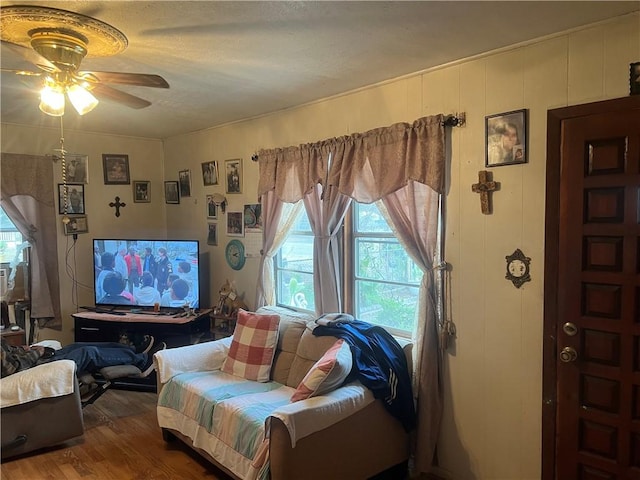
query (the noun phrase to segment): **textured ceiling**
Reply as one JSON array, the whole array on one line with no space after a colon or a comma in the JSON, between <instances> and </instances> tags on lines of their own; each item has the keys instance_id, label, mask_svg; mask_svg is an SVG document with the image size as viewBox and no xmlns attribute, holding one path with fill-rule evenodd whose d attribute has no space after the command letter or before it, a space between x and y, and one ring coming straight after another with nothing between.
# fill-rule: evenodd
<instances>
[{"instance_id":1,"label":"textured ceiling","mask_svg":"<svg viewBox=\"0 0 640 480\"><path fill-rule=\"evenodd\" d=\"M322 2L112 1L43 1L23 2L2 1L3 6L17 4L39 5L70 10L100 19L125 33L129 41L128 49L116 56L84 59L81 69L160 74L171 84L169 90L140 87L116 87L153 102L149 108L137 110L106 101L82 118L69 108L64 118L65 128L155 138L165 138L284 109L492 50L638 10L640 2L593 1L499 2L467 1L377 2ZM1 78L1 122L58 127L58 119L46 116L38 110L37 91L24 78L4 72ZM3 45L0 59L2 68L31 68L28 64Z\"/></svg>"}]
</instances>

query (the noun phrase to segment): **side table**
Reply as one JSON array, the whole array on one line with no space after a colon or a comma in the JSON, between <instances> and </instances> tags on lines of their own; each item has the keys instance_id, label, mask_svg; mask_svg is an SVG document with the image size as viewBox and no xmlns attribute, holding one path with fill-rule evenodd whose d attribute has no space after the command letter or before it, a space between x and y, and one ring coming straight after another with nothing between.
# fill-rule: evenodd
<instances>
[{"instance_id":1,"label":"side table","mask_svg":"<svg viewBox=\"0 0 640 480\"><path fill-rule=\"evenodd\" d=\"M211 333L214 340L216 340L227 337L231 336L233 333L236 325L237 315L226 315L214 313L210 313L211 323Z\"/></svg>"},{"instance_id":2,"label":"side table","mask_svg":"<svg viewBox=\"0 0 640 480\"><path fill-rule=\"evenodd\" d=\"M26 345L26 335L25 330L21 328L17 331L13 331L9 328L5 328L1 330L0 336L9 344L16 346Z\"/></svg>"}]
</instances>

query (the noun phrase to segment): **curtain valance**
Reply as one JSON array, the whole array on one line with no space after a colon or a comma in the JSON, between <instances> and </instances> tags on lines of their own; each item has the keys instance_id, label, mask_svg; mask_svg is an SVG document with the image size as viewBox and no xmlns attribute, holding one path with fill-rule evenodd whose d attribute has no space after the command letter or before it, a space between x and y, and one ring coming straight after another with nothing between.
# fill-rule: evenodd
<instances>
[{"instance_id":1,"label":"curtain valance","mask_svg":"<svg viewBox=\"0 0 640 480\"><path fill-rule=\"evenodd\" d=\"M445 135L444 116L440 114L421 118L412 123L400 123L360 133L324 140L320 142L258 152L260 172L258 196L274 189L278 198L285 202L298 202L318 184L326 188L335 188L341 193L363 203L371 203L405 186L412 180L427 185L437 192L442 192L444 183Z\"/></svg>"}]
</instances>

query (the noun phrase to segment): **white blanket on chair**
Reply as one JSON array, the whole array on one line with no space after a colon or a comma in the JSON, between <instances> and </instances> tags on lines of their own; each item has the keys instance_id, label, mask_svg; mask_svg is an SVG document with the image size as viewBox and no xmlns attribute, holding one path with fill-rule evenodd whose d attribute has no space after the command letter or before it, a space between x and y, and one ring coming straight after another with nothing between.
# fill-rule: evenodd
<instances>
[{"instance_id":1,"label":"white blanket on chair","mask_svg":"<svg viewBox=\"0 0 640 480\"><path fill-rule=\"evenodd\" d=\"M76 365L72 360L59 360L48 363L42 364L0 379L0 409L41 399L66 395L73 393Z\"/></svg>"}]
</instances>

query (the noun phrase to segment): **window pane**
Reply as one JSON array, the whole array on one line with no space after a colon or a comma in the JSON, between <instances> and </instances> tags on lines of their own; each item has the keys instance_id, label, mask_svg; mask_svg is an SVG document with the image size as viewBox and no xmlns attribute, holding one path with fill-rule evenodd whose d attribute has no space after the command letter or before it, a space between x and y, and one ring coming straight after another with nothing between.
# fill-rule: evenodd
<instances>
[{"instance_id":1,"label":"window pane","mask_svg":"<svg viewBox=\"0 0 640 480\"><path fill-rule=\"evenodd\" d=\"M414 324L419 292L417 287L403 285L356 280L356 317L367 322L404 331L412 331Z\"/></svg>"},{"instance_id":2,"label":"window pane","mask_svg":"<svg viewBox=\"0 0 640 480\"><path fill-rule=\"evenodd\" d=\"M313 273L313 237L300 235L290 235L281 247L278 257L278 266L281 268L311 273Z\"/></svg>"},{"instance_id":3,"label":"window pane","mask_svg":"<svg viewBox=\"0 0 640 480\"><path fill-rule=\"evenodd\" d=\"M313 283L313 238L306 211L302 210L300 215L293 226L293 231L284 242L276 258L276 304L285 305L304 310L315 310Z\"/></svg>"},{"instance_id":4,"label":"window pane","mask_svg":"<svg viewBox=\"0 0 640 480\"><path fill-rule=\"evenodd\" d=\"M355 214L355 232L391 233L392 231L389 227L386 221L375 204L362 204L354 202Z\"/></svg>"},{"instance_id":5,"label":"window pane","mask_svg":"<svg viewBox=\"0 0 640 480\"><path fill-rule=\"evenodd\" d=\"M354 202L353 262L354 272L352 282L354 293L353 303L354 315L358 318L368 322L386 327L395 333L409 332L413 330L418 302L419 284L422 278L422 272L408 255L381 214L376 204L359 204Z\"/></svg>"},{"instance_id":6,"label":"window pane","mask_svg":"<svg viewBox=\"0 0 640 480\"><path fill-rule=\"evenodd\" d=\"M277 279L277 303L281 305L286 305L297 308L308 310L315 310L313 286L313 274L309 274L284 270L278 270Z\"/></svg>"},{"instance_id":7,"label":"window pane","mask_svg":"<svg viewBox=\"0 0 640 480\"><path fill-rule=\"evenodd\" d=\"M9 263L15 260L16 253L19 247L23 242L22 236L1 207L0 209L0 262L5 263Z\"/></svg>"},{"instance_id":8,"label":"window pane","mask_svg":"<svg viewBox=\"0 0 640 480\"><path fill-rule=\"evenodd\" d=\"M418 268L395 238L356 238L356 277L366 279L418 284L422 274Z\"/></svg>"}]
</instances>

